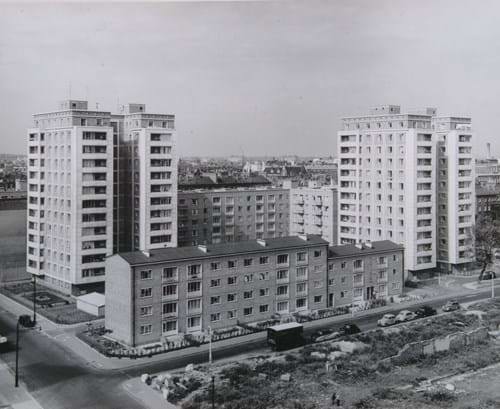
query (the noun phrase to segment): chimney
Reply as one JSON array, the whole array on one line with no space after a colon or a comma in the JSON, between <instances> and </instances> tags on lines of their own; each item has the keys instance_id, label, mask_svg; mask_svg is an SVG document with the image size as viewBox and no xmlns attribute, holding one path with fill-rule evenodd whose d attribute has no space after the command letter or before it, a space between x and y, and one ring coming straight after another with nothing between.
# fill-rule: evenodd
<instances>
[{"instance_id":1,"label":"chimney","mask_svg":"<svg viewBox=\"0 0 500 409\"><path fill-rule=\"evenodd\" d=\"M306 241L308 241L308 237L307 234L299 234L298 236L301 240Z\"/></svg>"},{"instance_id":2,"label":"chimney","mask_svg":"<svg viewBox=\"0 0 500 409\"><path fill-rule=\"evenodd\" d=\"M208 253L208 249L206 245L199 245L197 246L199 250L205 253Z\"/></svg>"},{"instance_id":3,"label":"chimney","mask_svg":"<svg viewBox=\"0 0 500 409\"><path fill-rule=\"evenodd\" d=\"M361 243L357 243L356 242L355 247L361 250L363 250L363 243L359 242Z\"/></svg>"},{"instance_id":4,"label":"chimney","mask_svg":"<svg viewBox=\"0 0 500 409\"><path fill-rule=\"evenodd\" d=\"M491 144L489 142L486 144L487 148L487 156L489 160L491 157Z\"/></svg>"},{"instance_id":5,"label":"chimney","mask_svg":"<svg viewBox=\"0 0 500 409\"><path fill-rule=\"evenodd\" d=\"M263 239L258 239L256 240L259 245L263 247L266 247L267 246L267 242Z\"/></svg>"},{"instance_id":6,"label":"chimney","mask_svg":"<svg viewBox=\"0 0 500 409\"><path fill-rule=\"evenodd\" d=\"M150 252L146 250L142 250L142 253L145 257L150 258L151 256Z\"/></svg>"},{"instance_id":7,"label":"chimney","mask_svg":"<svg viewBox=\"0 0 500 409\"><path fill-rule=\"evenodd\" d=\"M369 240L368 239L365 243L365 246L368 248L373 248L372 242Z\"/></svg>"}]
</instances>

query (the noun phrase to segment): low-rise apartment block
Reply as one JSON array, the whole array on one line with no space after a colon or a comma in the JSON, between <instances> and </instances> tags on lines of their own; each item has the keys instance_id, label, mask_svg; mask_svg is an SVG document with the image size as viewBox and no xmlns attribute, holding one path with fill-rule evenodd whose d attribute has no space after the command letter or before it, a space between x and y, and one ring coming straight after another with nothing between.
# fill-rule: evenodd
<instances>
[{"instance_id":1,"label":"low-rise apartment block","mask_svg":"<svg viewBox=\"0 0 500 409\"><path fill-rule=\"evenodd\" d=\"M327 302L327 264L328 242L317 236L298 236L173 249L160 249L147 252L136 252L117 254L107 259L106 294L106 327L113 331L112 336L121 342L132 346L158 342L163 338L181 333L191 333L234 326L239 322L247 323L269 319L276 313L283 314L326 308Z\"/></svg>"},{"instance_id":2,"label":"low-rise apartment block","mask_svg":"<svg viewBox=\"0 0 500 409\"><path fill-rule=\"evenodd\" d=\"M376 299L388 299L393 296L401 294L404 286L403 269L404 247L385 239L385 241L359 243L355 245L342 245L330 247L328 255L328 306L333 307L368 301Z\"/></svg>"},{"instance_id":3,"label":"low-rise apartment block","mask_svg":"<svg viewBox=\"0 0 500 409\"><path fill-rule=\"evenodd\" d=\"M203 189L183 191L178 192L178 246L191 246L201 244L211 244L289 236L289 190L281 188L262 187L260 188L212 189Z\"/></svg>"},{"instance_id":4,"label":"low-rise apartment block","mask_svg":"<svg viewBox=\"0 0 500 409\"><path fill-rule=\"evenodd\" d=\"M106 294L106 328L112 330L112 338L131 346L161 342L170 336L231 327L238 324L268 320L274 316L313 311L400 294L403 286L403 248L389 241L353 245L328 247L328 242L315 234L220 244L117 254L107 259Z\"/></svg>"}]
</instances>

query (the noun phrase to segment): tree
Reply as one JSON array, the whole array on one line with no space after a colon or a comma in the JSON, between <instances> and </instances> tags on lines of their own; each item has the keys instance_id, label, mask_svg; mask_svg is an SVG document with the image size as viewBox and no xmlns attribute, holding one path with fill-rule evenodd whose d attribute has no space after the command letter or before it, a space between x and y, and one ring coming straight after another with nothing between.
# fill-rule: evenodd
<instances>
[{"instance_id":1,"label":"tree","mask_svg":"<svg viewBox=\"0 0 500 409\"><path fill-rule=\"evenodd\" d=\"M476 224L474 230L474 236L475 254L476 260L481 267L481 270L477 281L481 281L488 266L493 263L495 256L495 252L497 248L500 248L500 223L494 219L491 215L488 214L484 215L480 215L476 221Z\"/></svg>"}]
</instances>

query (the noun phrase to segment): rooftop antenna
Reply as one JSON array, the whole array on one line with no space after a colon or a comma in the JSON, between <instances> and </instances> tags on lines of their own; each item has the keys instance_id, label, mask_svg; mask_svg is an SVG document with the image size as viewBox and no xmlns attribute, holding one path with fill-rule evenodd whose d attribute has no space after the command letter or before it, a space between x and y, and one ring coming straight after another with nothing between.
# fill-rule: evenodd
<instances>
[{"instance_id":1,"label":"rooftop antenna","mask_svg":"<svg viewBox=\"0 0 500 409\"><path fill-rule=\"evenodd\" d=\"M99 109L99 104L100 103L96 102L96 111L100 110Z\"/></svg>"},{"instance_id":2,"label":"rooftop antenna","mask_svg":"<svg viewBox=\"0 0 500 409\"><path fill-rule=\"evenodd\" d=\"M492 158L491 157L491 144L489 142L485 145L487 146L487 151L488 159Z\"/></svg>"}]
</instances>

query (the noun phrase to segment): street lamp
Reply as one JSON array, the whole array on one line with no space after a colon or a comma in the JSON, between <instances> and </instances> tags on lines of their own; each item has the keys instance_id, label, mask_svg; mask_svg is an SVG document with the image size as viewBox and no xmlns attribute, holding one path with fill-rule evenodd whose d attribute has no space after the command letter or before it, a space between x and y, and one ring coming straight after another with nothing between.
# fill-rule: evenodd
<instances>
[{"instance_id":1,"label":"street lamp","mask_svg":"<svg viewBox=\"0 0 500 409\"><path fill-rule=\"evenodd\" d=\"M33 296L33 325L36 325L36 276L37 278L36 274L33 274L33 289L34 287Z\"/></svg>"},{"instance_id":2,"label":"street lamp","mask_svg":"<svg viewBox=\"0 0 500 409\"><path fill-rule=\"evenodd\" d=\"M36 325L34 323L28 315L23 315L18 318L16 326L16 347L15 370L15 387L19 387L19 377L18 373L19 359L19 346L20 330L20 326L32 328Z\"/></svg>"},{"instance_id":3,"label":"street lamp","mask_svg":"<svg viewBox=\"0 0 500 409\"><path fill-rule=\"evenodd\" d=\"M491 298L494 299L495 297L495 288L494 286L495 276L493 272L491 272Z\"/></svg>"},{"instance_id":4,"label":"street lamp","mask_svg":"<svg viewBox=\"0 0 500 409\"><path fill-rule=\"evenodd\" d=\"M208 327L209 339L209 364L211 365L213 360L212 355L212 331L211 326Z\"/></svg>"}]
</instances>

